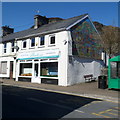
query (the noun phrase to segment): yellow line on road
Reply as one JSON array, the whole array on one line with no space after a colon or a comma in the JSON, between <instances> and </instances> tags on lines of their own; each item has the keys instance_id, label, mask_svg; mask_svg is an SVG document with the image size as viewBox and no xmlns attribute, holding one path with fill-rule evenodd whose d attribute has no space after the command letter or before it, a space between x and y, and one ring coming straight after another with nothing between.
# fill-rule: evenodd
<instances>
[{"instance_id":1,"label":"yellow line on road","mask_svg":"<svg viewBox=\"0 0 120 120\"><path fill-rule=\"evenodd\" d=\"M97 116L101 116L105 118L111 118L111 117L99 114L95 113L92 113L92 114Z\"/></svg>"},{"instance_id":2,"label":"yellow line on road","mask_svg":"<svg viewBox=\"0 0 120 120\"><path fill-rule=\"evenodd\" d=\"M106 113L117 116L119 115L114 113L108 112Z\"/></svg>"}]
</instances>

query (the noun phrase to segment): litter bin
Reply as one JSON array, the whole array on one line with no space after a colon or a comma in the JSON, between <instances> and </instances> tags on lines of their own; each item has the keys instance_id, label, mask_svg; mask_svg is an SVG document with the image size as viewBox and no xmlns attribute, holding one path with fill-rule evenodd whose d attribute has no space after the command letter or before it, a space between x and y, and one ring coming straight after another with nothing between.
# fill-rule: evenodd
<instances>
[{"instance_id":1,"label":"litter bin","mask_svg":"<svg viewBox=\"0 0 120 120\"><path fill-rule=\"evenodd\" d=\"M107 76L100 75L102 76L98 76L98 88L103 89L107 88Z\"/></svg>"}]
</instances>

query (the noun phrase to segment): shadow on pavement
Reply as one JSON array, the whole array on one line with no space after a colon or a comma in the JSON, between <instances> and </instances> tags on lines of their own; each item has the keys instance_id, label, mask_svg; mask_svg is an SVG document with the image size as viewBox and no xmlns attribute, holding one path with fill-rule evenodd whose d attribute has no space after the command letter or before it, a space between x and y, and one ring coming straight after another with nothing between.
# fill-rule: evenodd
<instances>
[{"instance_id":1,"label":"shadow on pavement","mask_svg":"<svg viewBox=\"0 0 120 120\"><path fill-rule=\"evenodd\" d=\"M40 119L45 118L52 118L59 119L68 114L76 109L81 107L94 101L99 101L96 99L94 99L82 97L70 95L63 94L51 92L49 92L38 90L29 89L17 87L7 86L2 86L2 98L3 102L2 109L2 115L3 119L11 119L15 118L19 119L20 118L32 118L36 119L36 118Z\"/></svg>"}]
</instances>

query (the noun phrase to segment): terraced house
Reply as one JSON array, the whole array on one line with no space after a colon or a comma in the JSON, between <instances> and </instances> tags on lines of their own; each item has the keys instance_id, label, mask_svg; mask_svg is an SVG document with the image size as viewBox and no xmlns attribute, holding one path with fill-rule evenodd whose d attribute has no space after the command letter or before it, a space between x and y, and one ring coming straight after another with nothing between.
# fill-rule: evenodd
<instances>
[{"instance_id":1,"label":"terraced house","mask_svg":"<svg viewBox=\"0 0 120 120\"><path fill-rule=\"evenodd\" d=\"M99 41L95 36L99 34L98 33L90 18L88 14L84 14L79 16L67 19L55 18L48 18L38 15L34 15L34 26L26 30L14 33L12 28L6 26L2 27L3 31L3 35L0 44L0 77L4 78L13 78L17 81L28 81L34 83L40 83L56 84L62 86L67 86L85 81L83 76L87 74L91 74L95 77L99 76L102 65L103 67L103 62L101 59L101 49Z\"/></svg>"}]
</instances>

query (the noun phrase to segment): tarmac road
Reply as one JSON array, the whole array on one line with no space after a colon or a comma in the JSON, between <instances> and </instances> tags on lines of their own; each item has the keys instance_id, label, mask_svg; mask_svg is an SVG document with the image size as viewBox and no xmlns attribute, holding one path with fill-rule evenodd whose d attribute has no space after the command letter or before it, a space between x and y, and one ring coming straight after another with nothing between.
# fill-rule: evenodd
<instances>
[{"instance_id":1,"label":"tarmac road","mask_svg":"<svg viewBox=\"0 0 120 120\"><path fill-rule=\"evenodd\" d=\"M69 95L57 93L44 91L40 90L29 89L25 88L17 87L3 85L2 88L2 117L3 119L12 118L37 118L54 118L58 119L65 118L109 118L118 118L118 113L120 109L118 108L118 104L113 102L103 101L101 100L88 98L84 97Z\"/></svg>"}]
</instances>

